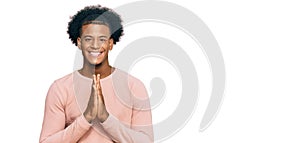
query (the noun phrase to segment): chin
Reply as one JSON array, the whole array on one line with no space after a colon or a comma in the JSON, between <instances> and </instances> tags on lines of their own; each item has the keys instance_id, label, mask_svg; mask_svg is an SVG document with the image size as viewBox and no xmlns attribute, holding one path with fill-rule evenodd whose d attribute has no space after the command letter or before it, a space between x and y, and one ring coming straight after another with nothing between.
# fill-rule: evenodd
<instances>
[{"instance_id":1,"label":"chin","mask_svg":"<svg viewBox=\"0 0 300 143\"><path fill-rule=\"evenodd\" d=\"M95 66L99 66L103 63L99 61L98 63L98 61L94 62L95 61L90 61L89 64Z\"/></svg>"},{"instance_id":2,"label":"chin","mask_svg":"<svg viewBox=\"0 0 300 143\"><path fill-rule=\"evenodd\" d=\"M87 58L85 59L89 62L87 63L90 64L92 66L99 66L106 61L102 58L96 58L98 59L92 58Z\"/></svg>"}]
</instances>

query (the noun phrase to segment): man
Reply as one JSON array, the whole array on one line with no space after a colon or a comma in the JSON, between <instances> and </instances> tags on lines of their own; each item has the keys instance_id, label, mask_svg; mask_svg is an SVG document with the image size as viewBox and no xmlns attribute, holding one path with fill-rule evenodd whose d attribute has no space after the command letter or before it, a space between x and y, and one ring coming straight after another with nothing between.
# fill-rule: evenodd
<instances>
[{"instance_id":1,"label":"man","mask_svg":"<svg viewBox=\"0 0 300 143\"><path fill-rule=\"evenodd\" d=\"M151 111L147 93L142 82L123 71L114 67L110 66L108 59L109 51L113 49L113 45L117 43L123 34L123 25L122 27L120 16L110 9L105 7L97 6L89 6L81 10L71 18L68 27L68 33L71 40L82 52L84 59L82 68L55 81L51 86L46 97L44 119L40 139L40 143L110 143L114 142L127 143L144 143L153 142L153 135Z\"/></svg>"}]
</instances>

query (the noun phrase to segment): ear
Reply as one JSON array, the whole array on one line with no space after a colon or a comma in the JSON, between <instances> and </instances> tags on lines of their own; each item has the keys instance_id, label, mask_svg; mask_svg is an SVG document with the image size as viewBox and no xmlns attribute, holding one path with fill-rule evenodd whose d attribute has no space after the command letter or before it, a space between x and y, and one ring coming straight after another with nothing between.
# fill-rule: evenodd
<instances>
[{"instance_id":1,"label":"ear","mask_svg":"<svg viewBox=\"0 0 300 143\"><path fill-rule=\"evenodd\" d=\"M111 37L109 40L109 50L112 50L113 48L114 41Z\"/></svg>"},{"instance_id":2,"label":"ear","mask_svg":"<svg viewBox=\"0 0 300 143\"><path fill-rule=\"evenodd\" d=\"M81 45L81 38L79 36L77 39L77 47L81 50L82 50Z\"/></svg>"}]
</instances>

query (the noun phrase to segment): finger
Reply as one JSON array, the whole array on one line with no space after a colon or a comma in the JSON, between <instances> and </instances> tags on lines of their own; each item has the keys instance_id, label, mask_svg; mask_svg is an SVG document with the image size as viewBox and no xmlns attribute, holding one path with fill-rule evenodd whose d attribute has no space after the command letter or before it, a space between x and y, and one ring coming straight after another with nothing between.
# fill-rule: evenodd
<instances>
[{"instance_id":1,"label":"finger","mask_svg":"<svg viewBox=\"0 0 300 143\"><path fill-rule=\"evenodd\" d=\"M97 76L97 89L99 92L100 95L102 93L101 88L100 75L99 73Z\"/></svg>"},{"instance_id":2,"label":"finger","mask_svg":"<svg viewBox=\"0 0 300 143\"><path fill-rule=\"evenodd\" d=\"M97 83L99 89L100 83L100 74L97 74Z\"/></svg>"},{"instance_id":3,"label":"finger","mask_svg":"<svg viewBox=\"0 0 300 143\"><path fill-rule=\"evenodd\" d=\"M98 107L97 108L98 105L98 99L99 99L96 93L94 96L94 106L95 104L97 109Z\"/></svg>"},{"instance_id":4,"label":"finger","mask_svg":"<svg viewBox=\"0 0 300 143\"><path fill-rule=\"evenodd\" d=\"M96 76L97 75L93 74L93 81L92 86L94 91L96 91L97 87L96 89Z\"/></svg>"},{"instance_id":5,"label":"finger","mask_svg":"<svg viewBox=\"0 0 300 143\"><path fill-rule=\"evenodd\" d=\"M100 78L100 74L97 74L97 89L99 97L99 99L98 99L100 103L104 104L102 103L104 103L104 98L103 97L101 85Z\"/></svg>"},{"instance_id":6,"label":"finger","mask_svg":"<svg viewBox=\"0 0 300 143\"><path fill-rule=\"evenodd\" d=\"M96 84L97 83L96 80L96 76L97 75L93 74L93 83Z\"/></svg>"},{"instance_id":7,"label":"finger","mask_svg":"<svg viewBox=\"0 0 300 143\"><path fill-rule=\"evenodd\" d=\"M97 111L98 108L98 101L99 103L98 99L99 100L98 96L98 92L96 88L96 85L93 85L94 92L93 97L94 103L93 101L94 107L94 109L95 107Z\"/></svg>"},{"instance_id":8,"label":"finger","mask_svg":"<svg viewBox=\"0 0 300 143\"><path fill-rule=\"evenodd\" d=\"M93 74L93 78L92 91L93 95L98 95L98 91L96 83L96 75Z\"/></svg>"}]
</instances>

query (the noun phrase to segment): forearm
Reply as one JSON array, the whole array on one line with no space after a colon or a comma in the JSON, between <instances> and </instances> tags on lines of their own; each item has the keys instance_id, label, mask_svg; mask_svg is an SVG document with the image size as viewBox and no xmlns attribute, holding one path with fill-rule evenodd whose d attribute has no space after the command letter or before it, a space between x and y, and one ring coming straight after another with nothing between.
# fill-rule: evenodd
<instances>
[{"instance_id":1,"label":"forearm","mask_svg":"<svg viewBox=\"0 0 300 143\"><path fill-rule=\"evenodd\" d=\"M109 115L105 122L101 123L106 132L108 132L114 141L121 142L139 143L143 142L144 143L153 143L153 138L152 125L150 125L142 127L143 129L144 130L139 130L131 128L126 126L114 116Z\"/></svg>"},{"instance_id":2,"label":"forearm","mask_svg":"<svg viewBox=\"0 0 300 143\"><path fill-rule=\"evenodd\" d=\"M42 126L43 127L40 139L40 143L74 143L78 141L89 129L91 125L87 122L83 115L81 116L79 116L74 122L64 129L61 130L54 133L51 132L55 129L53 129L55 126L55 121L51 121Z\"/></svg>"}]
</instances>

